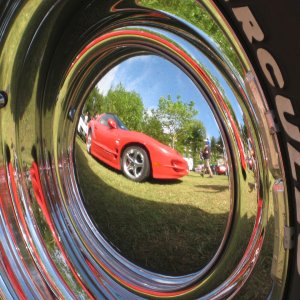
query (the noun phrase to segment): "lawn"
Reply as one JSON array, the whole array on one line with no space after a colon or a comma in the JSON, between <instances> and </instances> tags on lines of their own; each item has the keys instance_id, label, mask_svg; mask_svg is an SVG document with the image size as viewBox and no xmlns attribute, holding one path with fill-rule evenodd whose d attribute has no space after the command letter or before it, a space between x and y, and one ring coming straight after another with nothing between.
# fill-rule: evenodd
<instances>
[{"instance_id":1,"label":"lawn","mask_svg":"<svg viewBox=\"0 0 300 300\"><path fill-rule=\"evenodd\" d=\"M117 249L126 257L137 264L148 269L161 273L174 275L185 274L198 270L210 260L218 248L222 239L227 221L230 203L230 196L227 176L215 176L214 178L202 177L192 171L190 175L174 181L160 181L152 180L142 183L136 183L127 179L120 173L106 167L88 155L82 142L78 140L76 153L78 176L88 210L98 228Z\"/></svg>"},{"instance_id":2,"label":"lawn","mask_svg":"<svg viewBox=\"0 0 300 300\"><path fill-rule=\"evenodd\" d=\"M125 178L121 173L109 168L90 156L85 149L85 145L80 139L76 139L76 163L79 182L87 210L99 230L121 254L136 264L149 270L170 275L182 275L197 271L209 261L217 251L223 236L228 217L230 202L230 195L228 177L223 175L212 178L202 177L194 171L179 180L171 181L164 181L152 180L142 183L136 183ZM256 274L242 291L242 299L263 299L269 290L271 282L269 277L272 255L272 241L268 235L263 255L258 264ZM252 221L249 226L253 226Z\"/></svg>"}]
</instances>

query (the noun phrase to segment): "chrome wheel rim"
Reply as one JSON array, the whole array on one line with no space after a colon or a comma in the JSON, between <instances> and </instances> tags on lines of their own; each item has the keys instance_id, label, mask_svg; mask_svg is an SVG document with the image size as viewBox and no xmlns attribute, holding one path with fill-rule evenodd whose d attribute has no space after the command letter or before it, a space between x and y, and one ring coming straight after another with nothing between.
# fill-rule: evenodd
<instances>
[{"instance_id":1,"label":"chrome wheel rim","mask_svg":"<svg viewBox=\"0 0 300 300\"><path fill-rule=\"evenodd\" d=\"M283 214L277 217L277 222L288 223L288 204L285 189L285 180L276 136L269 134L269 125L265 116L269 110L254 72L242 49L221 14L210 1L201 2L206 12L217 19L216 23L229 38L232 49L238 59L238 67L234 67L217 45L208 38L206 34L187 20L168 11L132 4L124 8L116 0L111 7L103 9L102 19L89 30L86 37L64 65L58 55L50 59L43 40L37 38L45 34L51 42L52 35L44 28L58 20L62 11L68 11L68 7L25 4L20 10L41 24L33 36L30 21L21 27L22 21L16 16L0 62L7 75L1 74L0 78L12 78L12 83L6 79L1 80L2 88L10 91L9 99L19 99L23 93L28 102L22 111L15 100L2 113L3 133L2 137L3 185L2 200L2 245L8 255L7 260L16 272L15 277L6 269L3 279L3 293L7 297L15 295L17 291L29 298L48 298L53 293L58 297L112 298L116 297L131 298L191 298L202 297L208 299L233 297L248 279L260 254L267 223L267 214L270 188L274 186L276 197L281 197ZM79 109L91 86L118 62L141 53L154 53L174 63L190 76L207 97L221 129L229 152L232 204L225 236L214 258L204 268L193 274L175 277L153 273L135 266L115 251L96 228L85 209L76 177L76 168L73 154L76 120L79 116ZM239 124L242 120L234 118L230 109L235 105L243 112L241 117L246 119L247 133L252 136L257 160L256 174L258 183L256 195L255 221L241 248L234 245L243 231L243 216L247 215L247 205L243 199L248 187L246 162ZM279 236L277 245L280 258L276 275L279 282L285 282L288 254L284 250ZM24 55L20 55L17 50L8 51L8 44L13 50L19 47L13 37L28 37L28 50L23 48ZM222 86L224 81L236 97L230 106L224 100ZM54 68L45 70L28 57L40 57L49 64L54 61ZM28 83L21 82L17 73L19 66L23 75L29 70L32 80ZM135 171L125 166L129 176L137 176L141 173L134 162ZM63 73L58 79L54 79L57 68ZM276 285L274 293L282 294L282 289ZM29 126L32 134L24 141ZM22 247L17 246L17 240L22 240ZM15 68L8 64L16 60ZM52 10L52 14L45 14L46 9ZM86 150L90 151L89 139ZM32 285L33 277L37 282ZM233 252L236 259L232 261Z\"/></svg>"},{"instance_id":2,"label":"chrome wheel rim","mask_svg":"<svg viewBox=\"0 0 300 300\"><path fill-rule=\"evenodd\" d=\"M142 152L135 148L131 148L131 149L126 150L123 160L123 168L126 175L130 178L134 180L136 180L143 174L145 167L145 161L144 163L145 158Z\"/></svg>"}]
</instances>

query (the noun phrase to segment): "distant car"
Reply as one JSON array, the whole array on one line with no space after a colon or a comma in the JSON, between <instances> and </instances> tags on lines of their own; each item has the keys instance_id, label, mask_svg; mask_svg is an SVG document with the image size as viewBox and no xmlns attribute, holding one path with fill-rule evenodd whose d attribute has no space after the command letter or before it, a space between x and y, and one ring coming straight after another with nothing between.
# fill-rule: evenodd
<instances>
[{"instance_id":1,"label":"distant car","mask_svg":"<svg viewBox=\"0 0 300 300\"><path fill-rule=\"evenodd\" d=\"M247 161L249 169L252 170L253 170L254 165L254 161L253 158L249 158Z\"/></svg>"},{"instance_id":2,"label":"distant car","mask_svg":"<svg viewBox=\"0 0 300 300\"><path fill-rule=\"evenodd\" d=\"M185 162L186 161L188 165L189 171L192 171L194 167L193 158L190 158L184 157Z\"/></svg>"},{"instance_id":3,"label":"distant car","mask_svg":"<svg viewBox=\"0 0 300 300\"><path fill-rule=\"evenodd\" d=\"M196 166L194 170L196 173L201 173L204 167L204 164L200 164Z\"/></svg>"},{"instance_id":4,"label":"distant car","mask_svg":"<svg viewBox=\"0 0 300 300\"><path fill-rule=\"evenodd\" d=\"M227 169L226 165L217 165L215 168L215 173L218 175L226 175L227 173Z\"/></svg>"},{"instance_id":5,"label":"distant car","mask_svg":"<svg viewBox=\"0 0 300 300\"><path fill-rule=\"evenodd\" d=\"M122 171L125 176L132 180L139 182L146 180L150 176L157 179L176 179L189 174L188 164L180 154L175 150L161 143L147 135L139 132L128 130L119 118L114 114L108 113L104 113L91 120L88 124L88 133L86 143L87 151L93 156L115 169Z\"/></svg>"},{"instance_id":6,"label":"distant car","mask_svg":"<svg viewBox=\"0 0 300 300\"><path fill-rule=\"evenodd\" d=\"M81 115L79 119L78 125L77 127L77 131L81 138L84 140L86 139L86 136L88 132L88 125L86 124L84 115Z\"/></svg>"}]
</instances>

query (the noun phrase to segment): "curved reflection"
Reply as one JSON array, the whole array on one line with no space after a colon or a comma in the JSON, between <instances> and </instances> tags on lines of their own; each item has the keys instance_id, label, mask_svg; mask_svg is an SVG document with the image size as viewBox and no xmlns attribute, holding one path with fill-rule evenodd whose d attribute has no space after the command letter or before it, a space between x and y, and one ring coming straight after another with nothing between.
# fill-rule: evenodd
<instances>
[{"instance_id":1,"label":"curved reflection","mask_svg":"<svg viewBox=\"0 0 300 300\"><path fill-rule=\"evenodd\" d=\"M143 181L149 178L174 179L179 178L188 174L188 165L181 155L172 148L145 134L135 131L130 131L119 118L116 114L110 113L104 113L97 116L88 123L86 147L88 152L95 157L117 170L122 170L123 174L130 179L139 182ZM134 113L132 116L136 116Z\"/></svg>"},{"instance_id":2,"label":"curved reflection","mask_svg":"<svg viewBox=\"0 0 300 300\"><path fill-rule=\"evenodd\" d=\"M10 104L1 110L2 142L0 191L1 269L1 296L8 298L48 299L53 298L138 299L142 298L211 299L232 298L246 282L259 259L268 221L269 188L274 182L268 167L280 156L275 150L276 142L269 134L265 118L268 108L261 95L258 84L247 60L215 6L209 1L177 1L111 1L100 4L96 1L75 1L32 2L11 8L19 10L4 29L0 73L1 88L9 93ZM87 136L89 128L104 113L116 114L131 132L150 137L164 149L180 157L181 166L175 161L167 161L172 171L188 166L188 173L171 180L167 175L156 179L150 150L143 144L129 150L123 158L124 166L113 167L93 153L93 145L102 140ZM275 278L284 283L289 251L282 251L281 239L276 236L279 255ZM279 180L276 187L280 212L289 212ZM277 213L276 228L284 228L287 217ZM268 276L260 271L262 277L254 281L255 290ZM111 133L123 126L111 121L108 129ZM114 146L116 159L122 161L122 150ZM81 9L67 22L58 22L76 10ZM147 156L149 161L149 172L143 172ZM141 172L145 175L141 183L135 181ZM205 144L210 148L210 157L205 154ZM270 267L270 252L264 261ZM276 177L283 176L278 168Z\"/></svg>"},{"instance_id":3,"label":"curved reflection","mask_svg":"<svg viewBox=\"0 0 300 300\"><path fill-rule=\"evenodd\" d=\"M76 149L75 153L78 178L89 214L101 232L112 245L124 256L138 265L161 274L178 275L193 273L205 266L214 256L223 240L231 203L228 176L229 171L226 152L219 128L210 108L202 94L192 81L176 66L161 57L152 55L145 55L127 59L110 70L93 88L83 107L77 128L78 136L85 137L81 140L76 137ZM125 178L144 183L137 185Z\"/></svg>"},{"instance_id":4,"label":"curved reflection","mask_svg":"<svg viewBox=\"0 0 300 300\"><path fill-rule=\"evenodd\" d=\"M187 271L179 274L188 274L183 277L167 279L159 273L165 273L160 270L156 270L148 275L146 263L141 270L138 263L130 264L127 259L121 244L113 245L110 237L106 239L107 244L102 241L101 244L113 259L105 267L109 269L116 263L122 268L121 274L127 273L126 279L140 286L140 272L145 273L142 279L155 286L144 292L151 294L158 289L162 288L170 296L169 287L175 284L179 290L188 282L199 292L207 287L204 281L198 281L198 279L211 273L210 283L217 283L231 274L229 284L234 289L233 284L238 279L240 286L245 282L247 274L252 270L257 259L256 253L261 249L264 233L264 219L266 215L263 209L267 202L266 180L268 176L265 172L264 149L260 148L258 132L249 115L254 113L245 92L245 87L237 73L232 72L220 57L218 51L212 55L209 40L204 37L198 45L194 40L190 43L174 32L145 26L124 28L101 36L85 47L73 63L69 76L69 80L81 82L83 77L77 75L88 66L89 72L82 76L88 81L89 91L91 90L91 82L95 85L105 74L125 61L144 54L161 57L178 68L189 78L206 101L218 127L227 155L223 158L230 180L230 204L229 215L222 240L219 243L219 247L213 251L214 255L201 266L197 267L198 271L193 273ZM248 193L249 184L253 179L253 172L247 168L246 158L247 136L254 136L256 153L260 153L254 178L256 184L255 193ZM159 121L168 121L168 115L161 114L174 103L181 108L183 102L179 99L175 100L168 96L161 96L158 104L154 105L153 112L159 116L163 115L163 118L155 118ZM170 139L169 147L177 147L173 127L163 134ZM100 61L107 59L106 54L110 59L112 63L103 70L101 63L89 59L98 55L101 57ZM183 103L193 110L193 101ZM88 210L93 219L94 211ZM126 104L114 107L126 107ZM213 293L220 293L217 288ZM196 59L203 56L207 59ZM205 163L207 170L211 168ZM233 252L235 260L231 260ZM120 282L128 287L128 283ZM188 292L181 289L182 294ZM120 116L120 112L113 112ZM189 142L185 136L185 143ZM78 97L73 102L79 101Z\"/></svg>"}]
</instances>

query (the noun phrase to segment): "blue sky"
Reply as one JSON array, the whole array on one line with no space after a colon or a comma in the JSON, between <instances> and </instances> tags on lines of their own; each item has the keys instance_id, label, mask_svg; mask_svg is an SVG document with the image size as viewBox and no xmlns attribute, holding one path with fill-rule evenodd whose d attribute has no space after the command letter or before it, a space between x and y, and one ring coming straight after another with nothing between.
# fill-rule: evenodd
<instances>
[{"instance_id":1,"label":"blue sky","mask_svg":"<svg viewBox=\"0 0 300 300\"><path fill-rule=\"evenodd\" d=\"M218 127L211 111L207 103L199 90L187 75L172 63L160 57L153 55L145 55L131 58L118 65L111 70L101 79L97 85L98 89L102 94L106 95L109 89L115 87L120 83L129 91L134 91L141 95L145 109L155 108L158 104L159 98L170 96L175 101L180 94L182 101L187 103L192 100L196 103L195 107L198 111L197 119L202 121L206 128L208 137L214 136L217 137L220 135Z\"/></svg>"}]
</instances>

